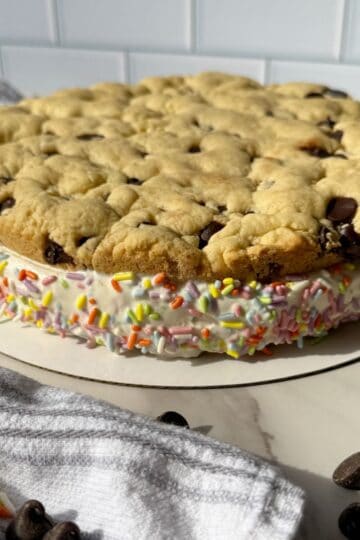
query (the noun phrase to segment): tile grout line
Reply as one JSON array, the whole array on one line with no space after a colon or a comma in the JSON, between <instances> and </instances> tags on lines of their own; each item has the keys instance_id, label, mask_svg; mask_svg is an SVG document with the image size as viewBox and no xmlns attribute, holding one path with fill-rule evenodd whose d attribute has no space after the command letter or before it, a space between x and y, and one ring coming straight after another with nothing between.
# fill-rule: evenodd
<instances>
[{"instance_id":1,"label":"tile grout line","mask_svg":"<svg viewBox=\"0 0 360 540\"><path fill-rule=\"evenodd\" d=\"M263 84L267 85L270 81L269 82L271 70L271 59L265 58L264 61L263 79Z\"/></svg>"},{"instance_id":2,"label":"tile grout line","mask_svg":"<svg viewBox=\"0 0 360 540\"><path fill-rule=\"evenodd\" d=\"M56 0L47 0L48 15L50 19L51 28L53 39L52 46L55 47L61 45L60 38L60 28L59 19L58 8Z\"/></svg>"},{"instance_id":3,"label":"tile grout line","mask_svg":"<svg viewBox=\"0 0 360 540\"><path fill-rule=\"evenodd\" d=\"M123 68L124 82L128 84L131 84L131 77L130 60L130 55L128 50L124 50L122 54L123 54Z\"/></svg>"},{"instance_id":4,"label":"tile grout line","mask_svg":"<svg viewBox=\"0 0 360 540\"><path fill-rule=\"evenodd\" d=\"M197 0L188 0L188 10L189 26L189 30L190 46L189 53L194 54L197 49Z\"/></svg>"},{"instance_id":5,"label":"tile grout line","mask_svg":"<svg viewBox=\"0 0 360 540\"><path fill-rule=\"evenodd\" d=\"M343 0L342 11L340 19L340 27L338 31L339 34L337 38L338 43L337 44L338 51L336 56L339 63L343 64L343 60L348 36L349 25L350 5L349 0Z\"/></svg>"}]
</instances>

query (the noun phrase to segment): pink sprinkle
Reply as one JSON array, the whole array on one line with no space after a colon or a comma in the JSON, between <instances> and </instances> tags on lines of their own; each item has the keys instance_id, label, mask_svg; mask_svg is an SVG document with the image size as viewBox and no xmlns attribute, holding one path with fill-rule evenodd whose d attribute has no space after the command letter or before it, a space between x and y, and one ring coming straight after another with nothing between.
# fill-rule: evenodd
<instances>
[{"instance_id":1,"label":"pink sprinkle","mask_svg":"<svg viewBox=\"0 0 360 540\"><path fill-rule=\"evenodd\" d=\"M193 330L191 326L187 326L183 327L179 326L173 326L168 329L169 333L173 335L192 334Z\"/></svg>"},{"instance_id":2,"label":"pink sprinkle","mask_svg":"<svg viewBox=\"0 0 360 540\"><path fill-rule=\"evenodd\" d=\"M53 275L50 276L46 276L42 281L42 284L46 286L47 285L49 285L58 280L57 276Z\"/></svg>"},{"instance_id":3,"label":"pink sprinkle","mask_svg":"<svg viewBox=\"0 0 360 540\"><path fill-rule=\"evenodd\" d=\"M252 297L252 296L251 292L244 289L243 289L240 294L240 298L241 297L245 299L251 299Z\"/></svg>"},{"instance_id":4,"label":"pink sprinkle","mask_svg":"<svg viewBox=\"0 0 360 540\"><path fill-rule=\"evenodd\" d=\"M77 289L78 288L83 290L87 288L86 287L83 283L78 283L77 285Z\"/></svg>"},{"instance_id":5,"label":"pink sprinkle","mask_svg":"<svg viewBox=\"0 0 360 540\"><path fill-rule=\"evenodd\" d=\"M244 313L244 311L240 304L234 304L231 306L231 310L237 317L241 317Z\"/></svg>"},{"instance_id":6,"label":"pink sprinkle","mask_svg":"<svg viewBox=\"0 0 360 540\"><path fill-rule=\"evenodd\" d=\"M194 317L201 317L203 314L197 310L193 308L188 308L188 312Z\"/></svg>"},{"instance_id":7,"label":"pink sprinkle","mask_svg":"<svg viewBox=\"0 0 360 540\"><path fill-rule=\"evenodd\" d=\"M306 288L307 289L304 289L302 296L303 301L307 301L309 299L310 293L310 289Z\"/></svg>"},{"instance_id":8,"label":"pink sprinkle","mask_svg":"<svg viewBox=\"0 0 360 540\"><path fill-rule=\"evenodd\" d=\"M251 332L250 328L247 328L243 329L241 333L245 338L249 338L251 333Z\"/></svg>"},{"instance_id":9,"label":"pink sprinkle","mask_svg":"<svg viewBox=\"0 0 360 540\"><path fill-rule=\"evenodd\" d=\"M81 281L85 279L85 276L83 274L75 272L70 272L66 274L66 277L71 280L76 280Z\"/></svg>"},{"instance_id":10,"label":"pink sprinkle","mask_svg":"<svg viewBox=\"0 0 360 540\"><path fill-rule=\"evenodd\" d=\"M318 291L321 287L322 286L320 281L318 280L316 280L311 286L310 290L310 294L313 295Z\"/></svg>"}]
</instances>

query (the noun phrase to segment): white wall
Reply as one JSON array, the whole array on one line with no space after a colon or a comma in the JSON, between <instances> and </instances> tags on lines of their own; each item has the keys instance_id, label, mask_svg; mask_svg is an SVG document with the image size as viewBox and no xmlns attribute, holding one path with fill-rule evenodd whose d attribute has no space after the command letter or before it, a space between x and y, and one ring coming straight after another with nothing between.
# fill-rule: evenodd
<instances>
[{"instance_id":1,"label":"white wall","mask_svg":"<svg viewBox=\"0 0 360 540\"><path fill-rule=\"evenodd\" d=\"M102 80L137 81L145 76L156 74L190 73L205 70L220 70L248 75L264 82L295 80L307 80L323 82L337 88L347 90L360 98L360 0L0 0L0 74L26 94L45 93L68 85L86 85Z\"/></svg>"}]
</instances>

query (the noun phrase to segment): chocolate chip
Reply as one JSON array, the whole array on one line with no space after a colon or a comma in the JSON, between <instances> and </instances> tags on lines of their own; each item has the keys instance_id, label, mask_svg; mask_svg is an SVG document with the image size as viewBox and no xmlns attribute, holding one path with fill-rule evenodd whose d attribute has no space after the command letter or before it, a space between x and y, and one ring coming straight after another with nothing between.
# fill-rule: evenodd
<instances>
[{"instance_id":1,"label":"chocolate chip","mask_svg":"<svg viewBox=\"0 0 360 540\"><path fill-rule=\"evenodd\" d=\"M45 150L44 149L43 154L49 157L56 155L59 155L59 152L58 151L53 149L48 149L50 150Z\"/></svg>"},{"instance_id":2,"label":"chocolate chip","mask_svg":"<svg viewBox=\"0 0 360 540\"><path fill-rule=\"evenodd\" d=\"M12 177L8 176L0 176L0 184L5 185L14 180Z\"/></svg>"},{"instance_id":3,"label":"chocolate chip","mask_svg":"<svg viewBox=\"0 0 360 540\"><path fill-rule=\"evenodd\" d=\"M135 178L128 178L126 182L127 184L136 185L141 185L142 183L139 179Z\"/></svg>"},{"instance_id":4,"label":"chocolate chip","mask_svg":"<svg viewBox=\"0 0 360 540\"><path fill-rule=\"evenodd\" d=\"M333 474L333 479L336 484L340 486L345 488L350 489L360 490L360 452L356 452L348 457L338 465Z\"/></svg>"},{"instance_id":5,"label":"chocolate chip","mask_svg":"<svg viewBox=\"0 0 360 540\"><path fill-rule=\"evenodd\" d=\"M219 231L225 226L215 221L212 222L211 222L200 232L199 249L203 249L208 243L208 242L213 235Z\"/></svg>"},{"instance_id":6,"label":"chocolate chip","mask_svg":"<svg viewBox=\"0 0 360 540\"><path fill-rule=\"evenodd\" d=\"M0 214L5 210L11 208L15 205L15 200L13 197L9 197L4 200L5 201L0 202Z\"/></svg>"},{"instance_id":7,"label":"chocolate chip","mask_svg":"<svg viewBox=\"0 0 360 540\"><path fill-rule=\"evenodd\" d=\"M320 158L327 158L332 155L326 150L322 148L316 147L303 147L299 149L307 153L312 156Z\"/></svg>"},{"instance_id":8,"label":"chocolate chip","mask_svg":"<svg viewBox=\"0 0 360 540\"><path fill-rule=\"evenodd\" d=\"M336 223L339 222L350 222L354 216L356 212L358 206L356 200L350 197L335 197L329 201L326 211L326 217L331 221Z\"/></svg>"},{"instance_id":9,"label":"chocolate chip","mask_svg":"<svg viewBox=\"0 0 360 540\"><path fill-rule=\"evenodd\" d=\"M335 126L336 122L329 117L327 117L327 119L318 123L318 127L321 127L331 129Z\"/></svg>"},{"instance_id":10,"label":"chocolate chip","mask_svg":"<svg viewBox=\"0 0 360 540\"><path fill-rule=\"evenodd\" d=\"M336 130L330 134L330 137L338 141L339 143L342 139L343 135L343 131L341 130Z\"/></svg>"},{"instance_id":11,"label":"chocolate chip","mask_svg":"<svg viewBox=\"0 0 360 540\"><path fill-rule=\"evenodd\" d=\"M306 97L304 98L322 98L324 97L322 93L316 92L310 92L304 96Z\"/></svg>"},{"instance_id":12,"label":"chocolate chip","mask_svg":"<svg viewBox=\"0 0 360 540\"><path fill-rule=\"evenodd\" d=\"M219 205L217 209L219 213L224 212L227 210L227 207L223 205Z\"/></svg>"},{"instance_id":13,"label":"chocolate chip","mask_svg":"<svg viewBox=\"0 0 360 540\"><path fill-rule=\"evenodd\" d=\"M104 136L99 134L95 134L85 133L86 134L78 135L76 138L80 140L86 141L93 140L100 140L105 138Z\"/></svg>"},{"instance_id":14,"label":"chocolate chip","mask_svg":"<svg viewBox=\"0 0 360 540\"><path fill-rule=\"evenodd\" d=\"M199 122L195 119L192 121L192 125L196 127L200 127L200 126Z\"/></svg>"},{"instance_id":15,"label":"chocolate chip","mask_svg":"<svg viewBox=\"0 0 360 540\"><path fill-rule=\"evenodd\" d=\"M53 527L53 523L45 513L45 510L43 506L39 501L33 500L29 500L24 504L16 514L15 518L9 525L6 531L5 536L6 540L41 540L46 533Z\"/></svg>"},{"instance_id":16,"label":"chocolate chip","mask_svg":"<svg viewBox=\"0 0 360 540\"><path fill-rule=\"evenodd\" d=\"M146 151L138 150L138 152L141 158L142 157L146 157L148 154Z\"/></svg>"},{"instance_id":17,"label":"chocolate chip","mask_svg":"<svg viewBox=\"0 0 360 540\"><path fill-rule=\"evenodd\" d=\"M347 224L341 224L338 228L340 235L340 242L343 250L346 255L351 258L356 258L360 257L360 235L355 230L352 224L345 223Z\"/></svg>"},{"instance_id":18,"label":"chocolate chip","mask_svg":"<svg viewBox=\"0 0 360 540\"><path fill-rule=\"evenodd\" d=\"M199 146L200 145L192 145L188 150L189 153L197 153L201 152L201 150Z\"/></svg>"},{"instance_id":19,"label":"chocolate chip","mask_svg":"<svg viewBox=\"0 0 360 540\"><path fill-rule=\"evenodd\" d=\"M347 93L341 90L334 89L330 88L326 88L323 94L328 97L337 98L347 98L349 97Z\"/></svg>"},{"instance_id":20,"label":"chocolate chip","mask_svg":"<svg viewBox=\"0 0 360 540\"><path fill-rule=\"evenodd\" d=\"M80 540L80 529L75 523L71 522L63 522L59 523L44 536L42 540Z\"/></svg>"},{"instance_id":21,"label":"chocolate chip","mask_svg":"<svg viewBox=\"0 0 360 540\"><path fill-rule=\"evenodd\" d=\"M268 271L269 273L269 277L273 279L279 276L282 269L283 268L281 264L275 263L270 262Z\"/></svg>"},{"instance_id":22,"label":"chocolate chip","mask_svg":"<svg viewBox=\"0 0 360 540\"><path fill-rule=\"evenodd\" d=\"M45 248L44 255L45 260L51 264L66 263L73 263L72 257L66 254L62 246L51 240L48 240L47 244Z\"/></svg>"},{"instance_id":23,"label":"chocolate chip","mask_svg":"<svg viewBox=\"0 0 360 540\"><path fill-rule=\"evenodd\" d=\"M168 411L157 417L158 421L169 424L174 425L181 427L189 428L189 425L185 417L178 413L174 411Z\"/></svg>"},{"instance_id":24,"label":"chocolate chip","mask_svg":"<svg viewBox=\"0 0 360 540\"><path fill-rule=\"evenodd\" d=\"M80 247L90 239L90 237L82 237L77 240L76 245L78 247Z\"/></svg>"},{"instance_id":25,"label":"chocolate chip","mask_svg":"<svg viewBox=\"0 0 360 540\"><path fill-rule=\"evenodd\" d=\"M266 111L265 116L270 117L274 117L274 115L272 111Z\"/></svg>"},{"instance_id":26,"label":"chocolate chip","mask_svg":"<svg viewBox=\"0 0 360 540\"><path fill-rule=\"evenodd\" d=\"M51 131L47 131L43 133L45 134L43 135L55 136L55 133Z\"/></svg>"},{"instance_id":27,"label":"chocolate chip","mask_svg":"<svg viewBox=\"0 0 360 540\"><path fill-rule=\"evenodd\" d=\"M339 518L338 523L339 528L343 535L349 540L360 540L360 503L352 503L342 511Z\"/></svg>"}]
</instances>

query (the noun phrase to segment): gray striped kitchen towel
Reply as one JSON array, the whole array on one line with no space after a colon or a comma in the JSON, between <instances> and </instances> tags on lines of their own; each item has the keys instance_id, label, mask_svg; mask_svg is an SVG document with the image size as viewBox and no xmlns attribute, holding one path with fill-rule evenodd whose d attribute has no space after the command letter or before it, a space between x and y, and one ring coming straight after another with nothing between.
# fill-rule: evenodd
<instances>
[{"instance_id":1,"label":"gray striped kitchen towel","mask_svg":"<svg viewBox=\"0 0 360 540\"><path fill-rule=\"evenodd\" d=\"M32 497L43 502L48 513L56 519L69 519L77 522L84 533L84 538L98 540L169 539L280 540L293 538L301 518L304 497L302 491L288 482L276 467L239 449L186 429L167 425L85 396L42 385L11 371L0 368L0 491L5 491L17 507ZM0 538L4 537L5 523L0 521Z\"/></svg>"}]
</instances>

